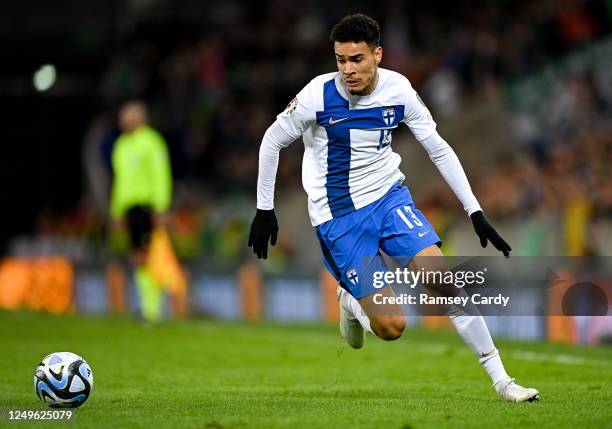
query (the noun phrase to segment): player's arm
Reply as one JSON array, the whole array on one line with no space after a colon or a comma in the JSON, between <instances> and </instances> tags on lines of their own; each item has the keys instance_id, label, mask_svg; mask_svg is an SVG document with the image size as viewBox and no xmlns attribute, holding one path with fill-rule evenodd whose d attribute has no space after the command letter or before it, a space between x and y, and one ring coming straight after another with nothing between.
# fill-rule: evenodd
<instances>
[{"instance_id":1,"label":"player's arm","mask_svg":"<svg viewBox=\"0 0 612 429\"><path fill-rule=\"evenodd\" d=\"M259 168L257 186L257 207L256 214L252 223L248 241L248 246L253 248L253 251L259 259L267 259L268 241L272 245L276 244L278 229L278 224L274 209L274 201L275 183L280 150L286 147L296 140L314 120L314 111L311 107L307 86L291 101L285 110L277 116L277 120L268 128L262 140L259 153Z\"/></svg>"},{"instance_id":2,"label":"player's arm","mask_svg":"<svg viewBox=\"0 0 612 429\"><path fill-rule=\"evenodd\" d=\"M263 138L259 153L259 171L257 185L257 210L251 226L248 242L248 246L253 248L253 252L261 259L267 259L268 240L272 246L276 244L278 229L278 224L274 209L274 200L275 182L278 165L280 150L295 140L275 121L268 129Z\"/></svg>"},{"instance_id":3,"label":"player's arm","mask_svg":"<svg viewBox=\"0 0 612 429\"><path fill-rule=\"evenodd\" d=\"M466 175L456 154L447 142L436 132L436 124L427 108L414 90L409 86L408 91L409 98L406 106L407 110L404 121L424 148L449 186L462 204L465 210L471 219L476 233L480 240L482 247L486 247L489 240L494 247L508 257L511 248L487 220L476 198L473 193Z\"/></svg>"},{"instance_id":4,"label":"player's arm","mask_svg":"<svg viewBox=\"0 0 612 429\"><path fill-rule=\"evenodd\" d=\"M171 165L166 142L160 134L152 130L151 137L151 180L153 181L152 192L152 204L156 214L160 215L167 212L170 208L172 192L172 178Z\"/></svg>"},{"instance_id":5,"label":"player's arm","mask_svg":"<svg viewBox=\"0 0 612 429\"><path fill-rule=\"evenodd\" d=\"M482 247L486 247L489 240L494 247L508 257L511 250L510 246L497 232L487 220L477 200L472 191L466 175L455 152L441 136L435 131L432 135L420 141L441 174L445 180L462 204L465 210L471 218L473 223L474 229L480 240Z\"/></svg>"}]
</instances>

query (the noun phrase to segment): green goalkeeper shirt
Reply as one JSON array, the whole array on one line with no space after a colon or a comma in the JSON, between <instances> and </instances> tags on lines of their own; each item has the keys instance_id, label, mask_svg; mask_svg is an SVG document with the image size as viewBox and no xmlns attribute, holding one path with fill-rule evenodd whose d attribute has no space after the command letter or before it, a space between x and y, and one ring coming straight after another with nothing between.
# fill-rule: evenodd
<instances>
[{"instance_id":1,"label":"green goalkeeper shirt","mask_svg":"<svg viewBox=\"0 0 612 429\"><path fill-rule=\"evenodd\" d=\"M114 174L111 199L111 216L117 219L121 218L130 207L137 205L144 205L151 206L155 212L162 213L168 210L171 202L172 183L171 168L166 144L163 138L157 131L146 125L142 125L131 133L124 133L120 135L115 144L112 154L112 165Z\"/></svg>"}]
</instances>

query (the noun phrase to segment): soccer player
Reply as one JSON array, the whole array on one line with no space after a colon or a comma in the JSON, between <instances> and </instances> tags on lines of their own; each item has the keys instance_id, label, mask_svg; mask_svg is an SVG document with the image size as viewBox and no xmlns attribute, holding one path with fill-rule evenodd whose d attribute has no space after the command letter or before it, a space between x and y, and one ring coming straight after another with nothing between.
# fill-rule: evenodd
<instances>
[{"instance_id":1,"label":"soccer player","mask_svg":"<svg viewBox=\"0 0 612 429\"><path fill-rule=\"evenodd\" d=\"M260 149L256 215L251 226L249 244L259 258L267 258L268 242L276 244L278 226L273 203L275 180L280 150L302 136L305 147L303 166L303 184L308 195L309 215L321 245L324 264L339 282L340 332L351 347L362 348L366 330L384 340L396 340L405 329L405 320L400 306L391 305L381 312L372 299L374 291L393 297L390 285L378 290L358 284L364 257L378 257L382 250L390 256L410 260L410 267L415 270L429 266L430 256L442 256L439 238L430 223L415 206L407 188L401 184L405 177L399 169L400 157L390 149L392 131L404 122L426 151L471 218L482 246L486 247L488 241L507 257L511 249L486 219L454 151L436 131L436 123L408 80L398 73L378 67L383 54L378 23L364 14L348 15L334 26L331 33L338 71L318 76L303 88L265 133ZM503 400L515 402L531 401L540 398L537 390L520 386L508 376L482 316L476 316L449 311L449 316L455 328L490 376L495 390Z\"/></svg>"}]
</instances>

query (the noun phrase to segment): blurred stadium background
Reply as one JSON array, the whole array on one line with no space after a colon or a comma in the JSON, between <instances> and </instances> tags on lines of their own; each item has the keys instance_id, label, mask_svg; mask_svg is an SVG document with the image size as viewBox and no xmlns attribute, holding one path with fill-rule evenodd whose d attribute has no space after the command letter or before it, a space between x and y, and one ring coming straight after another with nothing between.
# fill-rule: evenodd
<instances>
[{"instance_id":1,"label":"blurred stadium background","mask_svg":"<svg viewBox=\"0 0 612 429\"><path fill-rule=\"evenodd\" d=\"M88 314L136 313L138 302L126 262L126 237L109 229L108 206L111 179L110 154L117 135L116 115L120 104L129 99L142 99L150 106L151 122L168 141L175 183L170 228L176 251L189 276L188 313L224 319L291 321L335 320L335 284L323 271L318 244L308 220L305 195L300 184L302 146L298 141L282 153L277 182L277 212L280 224L279 242L266 263L257 263L245 242L254 210L258 150L262 135L275 116L313 76L336 69L327 32L345 13L361 11L378 19L382 26L383 66L405 74L429 106L443 136L456 149L484 209L514 248L513 255L612 255L612 0L443 2L341 1L221 1L215 2L154 0L58 2L3 2L0 6L0 34L4 59L0 74L0 97L3 137L0 165L3 187L0 281L0 308ZM426 213L445 242L443 251L450 255L495 254L481 249L464 212L408 129L401 130L393 142L417 205ZM493 333L515 338L594 342L611 331L609 318L599 322L564 319L560 325L537 317L487 320ZM440 320L428 319L411 322L444 326Z\"/></svg>"}]
</instances>

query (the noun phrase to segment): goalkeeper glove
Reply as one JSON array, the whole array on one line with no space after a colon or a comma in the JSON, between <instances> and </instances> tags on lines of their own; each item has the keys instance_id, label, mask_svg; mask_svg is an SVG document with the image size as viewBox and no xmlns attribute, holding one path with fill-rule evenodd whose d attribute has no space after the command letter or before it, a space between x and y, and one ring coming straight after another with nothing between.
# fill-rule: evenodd
<instances>
[{"instance_id":1,"label":"goalkeeper glove","mask_svg":"<svg viewBox=\"0 0 612 429\"><path fill-rule=\"evenodd\" d=\"M263 210L257 209L256 215L252 222L248 242L248 246L253 248L253 251L259 259L267 259L268 247L268 239L271 245L275 245L277 240L278 227L278 223L273 209L269 210Z\"/></svg>"},{"instance_id":2,"label":"goalkeeper glove","mask_svg":"<svg viewBox=\"0 0 612 429\"><path fill-rule=\"evenodd\" d=\"M508 253L512 250L510 246L497 232L487 220L482 211L476 211L471 216L472 222L476 233L480 239L481 245L484 249L487 245L487 240L491 242L495 248L503 253L506 258L510 257Z\"/></svg>"}]
</instances>

